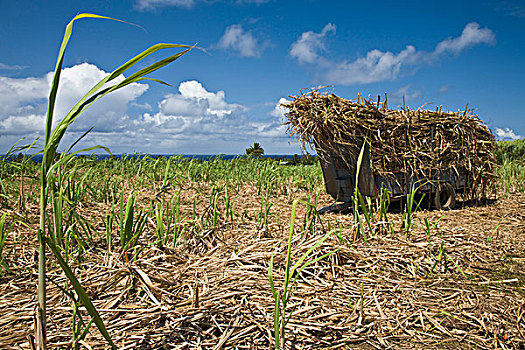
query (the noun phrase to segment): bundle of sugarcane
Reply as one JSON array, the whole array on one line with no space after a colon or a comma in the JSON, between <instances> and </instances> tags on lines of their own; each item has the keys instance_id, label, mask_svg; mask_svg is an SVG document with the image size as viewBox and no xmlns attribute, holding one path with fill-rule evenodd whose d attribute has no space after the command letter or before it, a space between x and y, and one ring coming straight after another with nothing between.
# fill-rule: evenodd
<instances>
[{"instance_id":1,"label":"bundle of sugarcane","mask_svg":"<svg viewBox=\"0 0 525 350\"><path fill-rule=\"evenodd\" d=\"M471 194L480 194L479 189L493 188L495 176L494 172L495 160L493 153L495 146L494 136L487 126L470 110L456 112L430 111L421 109L413 110L405 108L398 110L387 109L386 105L359 98L356 103L331 94L325 94L313 89L309 93L292 96L293 100L282 105L289 110L285 115L288 119L288 133L292 136L298 136L304 147L308 145L314 148L322 159L330 153L347 156L341 158L355 163L364 139L370 144L371 168L374 173L387 176L397 172L406 172L410 174L424 176L435 170L447 168L463 168L470 172L474 178Z\"/></svg>"}]
</instances>

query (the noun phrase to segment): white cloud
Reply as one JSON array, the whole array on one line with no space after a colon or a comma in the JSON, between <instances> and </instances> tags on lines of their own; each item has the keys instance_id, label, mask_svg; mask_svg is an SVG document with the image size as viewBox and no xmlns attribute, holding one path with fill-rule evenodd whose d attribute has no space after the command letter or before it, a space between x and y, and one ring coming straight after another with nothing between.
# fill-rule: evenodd
<instances>
[{"instance_id":1,"label":"white cloud","mask_svg":"<svg viewBox=\"0 0 525 350\"><path fill-rule=\"evenodd\" d=\"M415 90L411 88L411 85L407 85L400 88L396 91L391 94L390 96L396 101L401 102L405 97L405 102L407 105L415 100L420 99L422 96L422 92L419 90Z\"/></svg>"},{"instance_id":2,"label":"white cloud","mask_svg":"<svg viewBox=\"0 0 525 350\"><path fill-rule=\"evenodd\" d=\"M523 138L523 136L521 135L517 135L514 131L509 128L503 128L505 129L497 128L496 129L496 134L500 139L505 140L515 140Z\"/></svg>"},{"instance_id":3,"label":"white cloud","mask_svg":"<svg viewBox=\"0 0 525 350\"><path fill-rule=\"evenodd\" d=\"M15 135L19 138L24 135L35 138L43 133L45 126L45 117L47 106L47 99L50 89L53 72L51 72L41 77L15 78L0 77L0 133L7 138L12 141ZM124 129L129 118L126 114L128 103L132 102L147 90L149 85L134 83L122 89L106 96L99 100L83 113L71 127L71 131L83 132L94 125L98 131ZM86 92L96 83L108 74L94 65L85 63L68 68L64 68L61 75L61 83L59 87L55 109L54 118L55 125ZM121 76L113 80L117 82L122 81L125 77ZM5 147L7 141L2 141L2 146Z\"/></svg>"},{"instance_id":4,"label":"white cloud","mask_svg":"<svg viewBox=\"0 0 525 350\"><path fill-rule=\"evenodd\" d=\"M39 131L42 131L45 125L45 115L41 114L28 114L23 116L17 115L10 115L6 118L0 121L0 130L4 129L3 130L4 135L16 135L22 137L22 135L39 133Z\"/></svg>"},{"instance_id":5,"label":"white cloud","mask_svg":"<svg viewBox=\"0 0 525 350\"><path fill-rule=\"evenodd\" d=\"M459 37L455 38L448 38L438 43L432 55L440 55L448 53L457 55L467 48L480 44L486 44L495 45L495 35L489 28L480 28L479 23L471 22L466 25Z\"/></svg>"},{"instance_id":6,"label":"white cloud","mask_svg":"<svg viewBox=\"0 0 525 350\"><path fill-rule=\"evenodd\" d=\"M267 3L273 0L237 0L236 3L238 4L242 4L246 3L248 4L250 3L259 4Z\"/></svg>"},{"instance_id":7,"label":"white cloud","mask_svg":"<svg viewBox=\"0 0 525 350\"><path fill-rule=\"evenodd\" d=\"M275 105L274 110L272 110L270 114L275 117L277 117L281 119L282 120L284 120L284 112L285 114L288 110L281 105L286 103L291 102L285 98L280 98L277 104Z\"/></svg>"},{"instance_id":8,"label":"white cloud","mask_svg":"<svg viewBox=\"0 0 525 350\"><path fill-rule=\"evenodd\" d=\"M440 87L438 91L439 94L444 94L448 92L452 87L449 85L444 85Z\"/></svg>"},{"instance_id":9,"label":"white cloud","mask_svg":"<svg viewBox=\"0 0 525 350\"><path fill-rule=\"evenodd\" d=\"M408 45L401 51L397 53L375 49L368 52L364 57L360 57L354 60L346 60L338 62L325 59L320 55L326 48L323 40L327 33L331 32L331 25L335 33L335 26L329 23L321 33L307 32L303 33L299 39L291 45L290 54L302 63L309 63L316 64L323 83L337 83L346 85L371 83L396 79L405 70L410 68L416 71L422 64L429 64L447 54L457 55L468 48L481 44L495 44L495 35L489 28L481 28L479 24L473 22L467 24L459 37L446 39L437 44L433 52L418 51L413 45Z\"/></svg>"},{"instance_id":10,"label":"white cloud","mask_svg":"<svg viewBox=\"0 0 525 350\"><path fill-rule=\"evenodd\" d=\"M228 117L233 117L235 114L244 112L247 108L238 104L231 104L226 102L224 91L219 91L215 93L207 91L198 81L186 81L179 85L179 94L168 94L159 104L159 112L152 116L146 112L144 119L149 122L154 122L155 126L169 126L173 123L177 128L176 134L185 132L187 128L192 128L197 125L197 130L203 122L226 121ZM208 126L202 125L203 131Z\"/></svg>"},{"instance_id":11,"label":"white cloud","mask_svg":"<svg viewBox=\"0 0 525 350\"><path fill-rule=\"evenodd\" d=\"M140 120L135 122L135 130L150 140L162 140L149 146L153 147L169 149L169 153L178 153L182 149L189 149L193 150L185 153L198 153L207 147L209 153L225 152L236 147L245 147L257 140L271 144L275 147L285 147L289 139L285 132L286 128L281 126L281 119L270 111L271 117L256 121L251 120L246 114L250 109L243 105L227 102L224 91L210 92L199 81L186 81L179 85L178 94L168 94L158 105L158 113L145 113ZM222 151L214 145L222 145Z\"/></svg>"},{"instance_id":12,"label":"white cloud","mask_svg":"<svg viewBox=\"0 0 525 350\"><path fill-rule=\"evenodd\" d=\"M49 77L45 76L41 78L32 78L34 77L20 79L4 77L0 77L0 120L9 113L17 114L25 112L20 109L27 109L32 105L35 109L46 98L49 91L50 83Z\"/></svg>"},{"instance_id":13,"label":"white cloud","mask_svg":"<svg viewBox=\"0 0 525 350\"><path fill-rule=\"evenodd\" d=\"M513 1L512 0L508 1L500 1L497 7L498 10L502 10L508 14L508 15L520 18L525 18L525 7L517 1Z\"/></svg>"},{"instance_id":14,"label":"white cloud","mask_svg":"<svg viewBox=\"0 0 525 350\"><path fill-rule=\"evenodd\" d=\"M72 130L83 130L96 125L97 130L114 130L119 126L124 127L128 117L126 113L129 104L145 93L149 85L143 84L133 83L124 88L111 93L105 96L91 106L86 112L82 114L72 126ZM58 102L55 108L55 114L56 118L60 118L65 115L82 96L94 85L108 74L93 64L83 63L72 67L63 69L61 76L61 83L58 93ZM111 85L124 80L124 76L121 76L112 81Z\"/></svg>"},{"instance_id":15,"label":"white cloud","mask_svg":"<svg viewBox=\"0 0 525 350\"><path fill-rule=\"evenodd\" d=\"M81 147L103 144L116 153L139 151L153 153L234 153L241 152L255 141L268 145L267 152L282 152L293 147L293 152L297 152L297 148L289 145L289 139L279 117L271 115L270 109L266 115L255 120L246 114L253 114L248 107L227 101L225 91L208 91L199 81L185 81L180 84L176 93L168 94L153 108L148 104L137 100L149 87L145 84L132 84L127 87L106 96L95 103L79 117L67 132L61 149L70 144L91 126L96 128L85 138ZM15 142L24 136L28 143L43 134L48 93L51 85L52 72L43 76L18 79L0 77L0 152L5 151ZM56 120L63 116L77 100L107 73L92 64L84 63L63 70L56 108ZM129 115L129 108L135 111L135 115ZM115 80L123 80L122 76Z\"/></svg>"},{"instance_id":16,"label":"white cloud","mask_svg":"<svg viewBox=\"0 0 525 350\"><path fill-rule=\"evenodd\" d=\"M224 50L232 50L242 57L260 57L264 46L254 36L251 31L245 32L240 24L235 24L226 28L225 32L218 42L217 47Z\"/></svg>"},{"instance_id":17,"label":"white cloud","mask_svg":"<svg viewBox=\"0 0 525 350\"><path fill-rule=\"evenodd\" d=\"M136 0L135 8L142 11L153 10L157 8L164 7L179 7L190 8L194 6L197 0Z\"/></svg>"},{"instance_id":18,"label":"white cloud","mask_svg":"<svg viewBox=\"0 0 525 350\"><path fill-rule=\"evenodd\" d=\"M0 62L0 70L21 70L26 68L28 67L17 65L8 65Z\"/></svg>"},{"instance_id":19,"label":"white cloud","mask_svg":"<svg viewBox=\"0 0 525 350\"><path fill-rule=\"evenodd\" d=\"M403 66L416 64L419 56L414 46L408 46L396 55L390 52L383 52L379 50L373 50L367 53L367 55L352 62L347 61L331 65L326 72L325 77L328 81L348 85L362 83L370 83L388 80L394 80L399 74Z\"/></svg>"},{"instance_id":20,"label":"white cloud","mask_svg":"<svg viewBox=\"0 0 525 350\"><path fill-rule=\"evenodd\" d=\"M213 0L135 0L135 9L142 11L149 11L164 7L172 7L191 8L198 3L202 3L209 4L217 2ZM238 0L234 2L238 5L247 4L253 3L258 5L269 2L271 0ZM219 0L226 2L229 0Z\"/></svg>"},{"instance_id":21,"label":"white cloud","mask_svg":"<svg viewBox=\"0 0 525 350\"><path fill-rule=\"evenodd\" d=\"M336 34L336 26L329 22L322 30L319 34L312 31L304 32L302 33L300 38L292 44L289 53L293 57L297 58L302 63L313 63L317 61L321 52L326 51L325 38L330 34Z\"/></svg>"}]
</instances>

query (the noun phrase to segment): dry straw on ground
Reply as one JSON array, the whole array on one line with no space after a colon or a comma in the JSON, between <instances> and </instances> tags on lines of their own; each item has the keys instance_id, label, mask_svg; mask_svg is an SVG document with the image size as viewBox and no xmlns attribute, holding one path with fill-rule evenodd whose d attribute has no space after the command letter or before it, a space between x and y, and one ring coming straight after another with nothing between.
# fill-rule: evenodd
<instances>
[{"instance_id":1,"label":"dry straw on ground","mask_svg":"<svg viewBox=\"0 0 525 350\"><path fill-rule=\"evenodd\" d=\"M331 94L324 94L315 89L307 93L294 96L292 101L281 105L286 108L290 135L299 137L304 145L314 146L320 157L325 157L328 151L338 154L348 154L354 165L364 138L369 142L371 151L371 165L373 173L386 175L401 171L427 178L431 171L451 167L457 169L465 169L473 175L474 179L472 190L467 198L478 198L493 191L495 179L494 169L495 161L493 153L495 146L494 136L485 124L470 110L458 112L429 111L424 109L412 110L404 108L399 110L388 109L385 104L361 98L356 103Z\"/></svg>"},{"instance_id":2,"label":"dry straw on ground","mask_svg":"<svg viewBox=\"0 0 525 350\"><path fill-rule=\"evenodd\" d=\"M291 307L295 307L288 326L286 347L298 349L368 349L431 348L519 349L525 347L525 295L524 284L525 202L522 194L514 194L491 205L451 211L439 223L428 240L421 220L405 238L404 232L384 232L381 224L375 225L366 245L362 240L347 244L335 236L316 250L317 256L337 249L335 254L309 267L304 271L292 296ZM279 287L283 281L288 225L277 225L290 217L290 204L285 197L272 197L274 222L264 230L254 221L236 224L225 223L177 248L157 248L150 243L154 240L153 226L141 242L143 250L136 262L124 263L117 252L107 255L102 241L92 247L82 266L75 270L100 313L119 349L269 349L272 342L273 300L267 277L267 269L271 254L275 254L275 280ZM8 263L14 273L0 279L0 349L28 349L27 336L30 332L35 301L34 233L21 225L9 239ZM51 349L65 349L71 344L71 301L58 289L68 285L62 272L52 261L48 261L50 283L49 288L49 343ZM320 238L329 221L340 236L351 242L354 232L353 217L330 213L313 232L296 231L292 247L294 261ZM246 199L238 203L240 210L255 214L259 198L253 188L245 187L241 191ZM93 327L81 348L106 349L105 341ZM420 212L419 216L438 222L441 212ZM83 213L97 219L104 208L94 208L92 213L87 210ZM398 225L401 214L389 214L389 221ZM302 223L306 208L302 206L297 220ZM295 192L294 197L305 198L307 193ZM97 221L96 227L103 231L102 223ZM440 246L445 253L439 258ZM321 204L330 201L326 195Z\"/></svg>"}]
</instances>

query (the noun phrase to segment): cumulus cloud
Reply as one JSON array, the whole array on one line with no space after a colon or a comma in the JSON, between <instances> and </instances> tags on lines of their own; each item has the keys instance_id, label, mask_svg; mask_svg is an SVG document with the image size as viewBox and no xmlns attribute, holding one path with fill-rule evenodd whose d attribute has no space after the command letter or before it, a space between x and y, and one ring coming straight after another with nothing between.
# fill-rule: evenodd
<instances>
[{"instance_id":1,"label":"cumulus cloud","mask_svg":"<svg viewBox=\"0 0 525 350\"><path fill-rule=\"evenodd\" d=\"M317 61L321 53L326 51L325 39L330 34L336 34L336 26L329 22L321 31L320 33L309 31L302 33L300 37L291 45L289 53L291 56L296 58L302 63L313 63Z\"/></svg>"},{"instance_id":2,"label":"cumulus cloud","mask_svg":"<svg viewBox=\"0 0 525 350\"><path fill-rule=\"evenodd\" d=\"M496 131L496 135L502 140L515 140L523 138L523 136L521 135L517 135L514 131L509 128L496 128L495 131Z\"/></svg>"},{"instance_id":3,"label":"cumulus cloud","mask_svg":"<svg viewBox=\"0 0 525 350\"><path fill-rule=\"evenodd\" d=\"M27 114L22 116L18 115L9 115L4 119L0 121L0 130L2 130L5 136L16 136L20 138L25 135L30 134L38 134L44 128L45 124L45 115L41 114Z\"/></svg>"},{"instance_id":4,"label":"cumulus cloud","mask_svg":"<svg viewBox=\"0 0 525 350\"><path fill-rule=\"evenodd\" d=\"M169 131L179 134L190 130L193 132L202 133L209 127L212 131L216 122L227 123L236 119L235 117L242 117L239 114L245 111L247 107L237 104L226 103L224 91L219 91L215 93L207 91L199 81L187 81L181 83L178 89L180 94L170 94L165 96L158 106L158 113L152 115L148 113L144 113L144 121L151 123L157 127L176 128L176 130Z\"/></svg>"},{"instance_id":5,"label":"cumulus cloud","mask_svg":"<svg viewBox=\"0 0 525 350\"><path fill-rule=\"evenodd\" d=\"M50 83L48 76L38 78L29 77L21 79L4 77L0 77L0 120L6 117L7 113L12 113L13 115L24 114L29 109L37 109L46 97L49 91Z\"/></svg>"},{"instance_id":6,"label":"cumulus cloud","mask_svg":"<svg viewBox=\"0 0 525 350\"><path fill-rule=\"evenodd\" d=\"M83 142L85 146L99 144L105 145L117 153L138 151L152 153L219 153L226 152L235 153L245 149L256 140L269 146L267 151L289 149L289 139L279 117L271 114L271 110L256 120L246 114L251 113L248 107L228 101L224 91L209 91L200 82L192 80L180 83L177 92L165 95L155 107L138 99L149 89L147 84L132 84L102 98L85 111L69 129L63 144L65 147L91 127L96 127ZM43 134L48 94L51 86L52 72L40 77L32 77L19 79L0 77L0 148L5 151L15 142L24 136L28 142ZM84 63L72 67L63 69L61 82L55 111L56 119L60 119L84 93L107 74L95 65ZM135 115L130 115L130 106L134 111ZM121 81L125 77L121 76L115 80Z\"/></svg>"},{"instance_id":7,"label":"cumulus cloud","mask_svg":"<svg viewBox=\"0 0 525 350\"><path fill-rule=\"evenodd\" d=\"M105 96L95 103L83 114L77 119L78 121L72 126L72 130L83 130L95 125L98 130L114 130L120 125L124 128L128 117L126 113L129 104L145 93L149 85L134 83L126 87ZM82 96L95 84L109 74L92 64L84 63L72 67L63 69L61 77L61 85L58 92L58 102L55 108L55 115L59 118L65 115ZM122 75L111 82L112 85L125 79Z\"/></svg>"},{"instance_id":8,"label":"cumulus cloud","mask_svg":"<svg viewBox=\"0 0 525 350\"><path fill-rule=\"evenodd\" d=\"M285 114L288 110L284 107L282 105L287 103L290 102L290 101L285 98L280 98L277 104L275 105L274 110L272 110L270 114L275 117L277 117L281 119L282 120L284 120L284 112Z\"/></svg>"},{"instance_id":9,"label":"cumulus cloud","mask_svg":"<svg viewBox=\"0 0 525 350\"><path fill-rule=\"evenodd\" d=\"M240 24L235 24L226 28L225 32L217 44L217 48L225 50L232 50L242 57L260 57L263 47L259 40L255 37L251 31L245 31Z\"/></svg>"},{"instance_id":10,"label":"cumulus cloud","mask_svg":"<svg viewBox=\"0 0 525 350\"><path fill-rule=\"evenodd\" d=\"M150 127L157 128L157 132L168 133L174 136L191 134L194 135L201 135L205 134L210 135L231 134L236 129L241 135L247 131L245 111L247 111L247 107L237 104L227 102L224 91L212 92L207 91L200 82L194 80L183 82L179 85L178 94L167 94L158 105L158 112L154 114L146 113L143 116L144 125L148 128Z\"/></svg>"},{"instance_id":11,"label":"cumulus cloud","mask_svg":"<svg viewBox=\"0 0 525 350\"><path fill-rule=\"evenodd\" d=\"M240 146L245 148L255 139L282 146L288 142L288 138L282 125L279 116L270 111L268 118L255 121L247 117L250 108L239 104L228 102L224 91L210 92L199 81L183 81L179 86L177 94L168 94L158 103L158 113L144 113L141 119L135 122L135 130L150 140L159 140L150 146L166 148L176 153L181 149L192 149L191 153L201 152L205 144L208 148L208 153L210 145L222 145L227 149L233 149ZM212 153L217 150L216 146L212 148Z\"/></svg>"},{"instance_id":12,"label":"cumulus cloud","mask_svg":"<svg viewBox=\"0 0 525 350\"><path fill-rule=\"evenodd\" d=\"M323 40L327 33L335 31L335 25L328 24L321 33L307 32L303 33L299 39L291 45L290 54L302 63L316 64L324 83L337 83L346 85L371 83L396 79L406 69L417 70L420 66L431 63L448 54L456 55L473 46L481 44L495 45L495 34L488 28L483 28L478 24L473 22L467 24L459 37L446 39L437 44L433 52L418 51L413 45L407 45L404 49L397 53L375 49L368 52L364 57L360 57L354 60L332 61L323 58L321 54L326 48Z\"/></svg>"},{"instance_id":13,"label":"cumulus cloud","mask_svg":"<svg viewBox=\"0 0 525 350\"><path fill-rule=\"evenodd\" d=\"M47 98L50 90L53 72L50 72L41 77L16 78L0 77L0 133L8 140L1 140L3 147L24 135L34 138L41 134L45 126L45 117L47 106ZM132 102L147 90L148 85L135 83L104 97L83 113L71 127L71 131L83 132L92 126L96 126L98 131L110 130L114 131L126 127L129 118L126 114L128 103ZM55 109L55 123L65 115L70 109L91 87L108 74L94 65L84 63L75 66L63 69ZM124 76L116 77L115 82L123 81Z\"/></svg>"},{"instance_id":14,"label":"cumulus cloud","mask_svg":"<svg viewBox=\"0 0 525 350\"><path fill-rule=\"evenodd\" d=\"M346 61L339 63L330 65L330 68L326 72L325 77L328 81L348 85L362 83L370 83L388 80L394 80L399 74L402 68L407 65L413 65L418 61L419 55L414 46L408 46L397 54L375 50L368 52L366 56L351 62Z\"/></svg>"}]
</instances>

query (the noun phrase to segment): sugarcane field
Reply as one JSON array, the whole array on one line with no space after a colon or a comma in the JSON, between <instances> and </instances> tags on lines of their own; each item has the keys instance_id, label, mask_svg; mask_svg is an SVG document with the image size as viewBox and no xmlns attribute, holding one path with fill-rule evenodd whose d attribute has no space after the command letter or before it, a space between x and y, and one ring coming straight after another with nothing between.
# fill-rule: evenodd
<instances>
[{"instance_id":1,"label":"sugarcane field","mask_svg":"<svg viewBox=\"0 0 525 350\"><path fill-rule=\"evenodd\" d=\"M422 171L427 167L470 166L474 175L467 191L457 195L456 208L432 208L431 194L420 195L417 185L399 201L390 198L386 188L374 197L357 194L349 209L319 215L317 209L335 202L326 192L319 160L310 165L281 166L278 161L247 156L225 161L219 157L203 161L178 157L71 158L58 167L49 191L53 199L47 207L48 246L54 255L47 260L47 340L49 348L107 348L107 343L96 327L81 294L71 287L64 265L75 277L96 310L116 348L123 349L200 348L270 348L277 338L282 348L519 348L524 346L525 180L523 157L498 164L492 133L475 117L466 112L445 116L461 120L450 122L435 112L386 110L369 101L358 103L314 91L297 96L288 106L290 133L299 133L304 142L315 142L322 160L329 145L360 152L351 136L363 135L375 153L370 161L376 173L397 167L407 165ZM29 348L32 340L37 284L39 205L39 164L24 156L2 161L2 256L0 342L5 349ZM436 127L436 148L430 153L428 141L420 136L406 151L404 138L384 135L382 141L366 137L388 129L370 119L390 120L404 116L414 133L426 132L417 117ZM468 133L471 158L457 157L454 132ZM345 158L347 169L359 159L357 154ZM387 160L377 147L392 147ZM353 118L363 129L354 128L347 118ZM360 132L352 135L338 124Z\"/></svg>"},{"instance_id":2,"label":"sugarcane field","mask_svg":"<svg viewBox=\"0 0 525 350\"><path fill-rule=\"evenodd\" d=\"M486 107L487 94L499 89L491 70L483 66L486 87L477 80L462 90L460 70L446 70L475 46L482 46L472 60L507 44L504 30L494 31L475 22L467 23L459 36L452 37L436 24L431 28L444 37L430 48L408 45L398 53L373 48L354 59L340 59L328 46L337 36L334 22L313 30L289 23L289 3L263 1L136 1L121 18L78 12L66 26L62 41L53 46L53 69L37 76L30 63L10 64L0 49L0 148L6 148L0 155L0 349L254 349L525 349L525 138L519 134L523 121L509 105L520 104L515 97L490 101L501 117ZM209 43L174 44L159 35L168 25L186 32L212 30L216 19L243 18L225 28L223 36ZM120 65L88 63L82 47L110 35L111 25L125 32L125 40L95 50L103 62L112 51L134 53ZM385 12L365 4L318 6L312 0L297 7L297 17L341 13ZM225 81L226 62L232 62L232 101L211 81L206 87L197 80L202 74ZM510 14L506 28L519 32L524 8L507 4L492 10ZM204 11L193 29L181 15L185 31L174 20L174 10L197 16L195 8ZM520 66L505 62L503 82L520 75ZM276 57L279 80L249 59L271 65ZM285 44L270 40L272 30L283 36L292 33L296 41ZM373 27L373 39L389 48L391 38L381 39L381 28ZM263 91L275 89L282 97L277 104L269 102ZM193 77L189 63L193 58L205 68ZM25 4L49 19L30 18L34 21L51 21L46 9ZM419 73L428 89L413 92ZM387 93L350 93L348 86ZM358 47L364 33L344 39ZM470 62L462 66L466 76L479 67ZM264 54L280 50L285 53L265 61ZM409 107L404 98L419 102L428 97L429 102ZM519 88L505 90L510 94L523 92L522 79ZM45 39L35 30L35 46ZM168 75L178 65L180 79ZM251 102L236 103L245 92ZM395 37L409 23L391 30ZM130 47L141 39L142 52ZM296 69L312 74L298 79ZM94 8L109 9L118 5L108 3ZM397 80L410 82L396 91ZM141 97L148 90L158 100ZM347 32L341 19L337 31ZM86 31L94 39L81 41ZM414 40L424 34L411 30ZM263 11L273 5L271 15Z\"/></svg>"}]
</instances>

